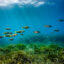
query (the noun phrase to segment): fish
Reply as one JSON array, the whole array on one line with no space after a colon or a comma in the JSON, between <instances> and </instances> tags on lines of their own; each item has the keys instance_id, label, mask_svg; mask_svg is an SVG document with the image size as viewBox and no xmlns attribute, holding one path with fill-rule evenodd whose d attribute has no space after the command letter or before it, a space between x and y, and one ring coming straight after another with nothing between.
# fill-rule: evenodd
<instances>
[{"instance_id":1,"label":"fish","mask_svg":"<svg viewBox=\"0 0 64 64\"><path fill-rule=\"evenodd\" d=\"M8 40L12 41L15 39L12 38Z\"/></svg>"},{"instance_id":2,"label":"fish","mask_svg":"<svg viewBox=\"0 0 64 64\"><path fill-rule=\"evenodd\" d=\"M53 26L51 25L46 25L43 27L51 28Z\"/></svg>"},{"instance_id":3,"label":"fish","mask_svg":"<svg viewBox=\"0 0 64 64\"><path fill-rule=\"evenodd\" d=\"M0 36L0 38L3 38L3 36Z\"/></svg>"},{"instance_id":4,"label":"fish","mask_svg":"<svg viewBox=\"0 0 64 64\"><path fill-rule=\"evenodd\" d=\"M28 29L30 27L28 26L25 26L21 28L25 29Z\"/></svg>"},{"instance_id":5,"label":"fish","mask_svg":"<svg viewBox=\"0 0 64 64\"><path fill-rule=\"evenodd\" d=\"M11 30L11 28L4 28L7 30Z\"/></svg>"},{"instance_id":6,"label":"fish","mask_svg":"<svg viewBox=\"0 0 64 64\"><path fill-rule=\"evenodd\" d=\"M64 22L64 19L59 19L59 22Z\"/></svg>"},{"instance_id":7,"label":"fish","mask_svg":"<svg viewBox=\"0 0 64 64\"><path fill-rule=\"evenodd\" d=\"M12 34L12 32L5 32L2 34Z\"/></svg>"},{"instance_id":8,"label":"fish","mask_svg":"<svg viewBox=\"0 0 64 64\"><path fill-rule=\"evenodd\" d=\"M56 32L57 32L61 31L58 29L53 30Z\"/></svg>"},{"instance_id":9,"label":"fish","mask_svg":"<svg viewBox=\"0 0 64 64\"><path fill-rule=\"evenodd\" d=\"M17 35L17 34L13 34L12 37L18 36Z\"/></svg>"},{"instance_id":10,"label":"fish","mask_svg":"<svg viewBox=\"0 0 64 64\"><path fill-rule=\"evenodd\" d=\"M3 36L5 37L12 37L12 35L8 34L6 35Z\"/></svg>"},{"instance_id":11,"label":"fish","mask_svg":"<svg viewBox=\"0 0 64 64\"><path fill-rule=\"evenodd\" d=\"M23 30L19 30L21 31L15 31L15 33L22 33L26 31Z\"/></svg>"},{"instance_id":12,"label":"fish","mask_svg":"<svg viewBox=\"0 0 64 64\"><path fill-rule=\"evenodd\" d=\"M19 35L23 35L25 34L21 34Z\"/></svg>"},{"instance_id":13,"label":"fish","mask_svg":"<svg viewBox=\"0 0 64 64\"><path fill-rule=\"evenodd\" d=\"M39 33L41 32L39 31L34 31L34 33L38 34Z\"/></svg>"}]
</instances>

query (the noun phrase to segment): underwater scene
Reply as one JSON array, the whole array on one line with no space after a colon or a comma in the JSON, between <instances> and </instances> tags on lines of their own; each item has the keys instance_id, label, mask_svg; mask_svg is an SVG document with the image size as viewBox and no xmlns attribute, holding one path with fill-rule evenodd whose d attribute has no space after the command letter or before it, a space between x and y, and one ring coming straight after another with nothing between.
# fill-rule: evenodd
<instances>
[{"instance_id":1,"label":"underwater scene","mask_svg":"<svg viewBox=\"0 0 64 64\"><path fill-rule=\"evenodd\" d=\"M64 0L0 0L0 64L64 64Z\"/></svg>"}]
</instances>

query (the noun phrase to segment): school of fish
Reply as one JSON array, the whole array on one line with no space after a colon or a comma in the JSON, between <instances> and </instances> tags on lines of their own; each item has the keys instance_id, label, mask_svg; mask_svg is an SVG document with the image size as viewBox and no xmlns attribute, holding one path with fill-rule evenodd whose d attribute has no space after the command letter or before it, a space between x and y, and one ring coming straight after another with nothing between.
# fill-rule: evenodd
<instances>
[{"instance_id":1,"label":"school of fish","mask_svg":"<svg viewBox=\"0 0 64 64\"><path fill-rule=\"evenodd\" d=\"M15 38L11 38L17 36L19 32L20 35L24 35L25 30L21 30L15 31L14 35L11 31L10 33L11 28L6 28L4 29L8 31L3 33L4 35L5 36L0 36L0 39L6 37L12 37L8 40L13 41L14 39ZM50 25L44 25L45 28L52 28L54 26ZM41 32L38 30L33 31L34 34L39 34ZM23 26L22 29L29 29L31 27L27 26ZM59 29L55 29L55 30L52 31L54 32L60 32L60 30ZM64 22L64 19L60 19L57 21L61 22Z\"/></svg>"}]
</instances>

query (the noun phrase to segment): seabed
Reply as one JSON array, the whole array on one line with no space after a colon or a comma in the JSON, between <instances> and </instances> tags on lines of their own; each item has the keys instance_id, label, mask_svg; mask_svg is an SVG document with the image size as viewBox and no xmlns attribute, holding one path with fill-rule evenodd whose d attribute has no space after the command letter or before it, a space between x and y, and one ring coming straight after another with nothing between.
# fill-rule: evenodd
<instances>
[{"instance_id":1,"label":"seabed","mask_svg":"<svg viewBox=\"0 0 64 64\"><path fill-rule=\"evenodd\" d=\"M0 64L64 64L64 47L57 44L52 44L54 43L44 45L41 43L43 43L40 39L41 44L39 44L35 43L36 41L35 39L34 43L21 43L17 44L12 44L2 47L0 47Z\"/></svg>"},{"instance_id":2,"label":"seabed","mask_svg":"<svg viewBox=\"0 0 64 64\"><path fill-rule=\"evenodd\" d=\"M34 44L27 45L21 44L17 44L15 45L9 45L5 47L1 48L0 49L0 64L64 64L64 48L57 45L51 44L47 46L45 46Z\"/></svg>"}]
</instances>

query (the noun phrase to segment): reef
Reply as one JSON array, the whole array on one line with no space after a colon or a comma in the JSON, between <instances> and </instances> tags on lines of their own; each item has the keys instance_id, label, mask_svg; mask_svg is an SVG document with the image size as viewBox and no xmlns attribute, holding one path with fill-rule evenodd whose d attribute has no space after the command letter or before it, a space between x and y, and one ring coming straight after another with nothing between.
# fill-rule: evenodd
<instances>
[{"instance_id":1,"label":"reef","mask_svg":"<svg viewBox=\"0 0 64 64\"><path fill-rule=\"evenodd\" d=\"M34 44L13 44L15 45L12 44L10 45L8 45L4 47L0 47L0 64L64 64L64 48L58 45L55 44L45 45L40 44L42 45Z\"/></svg>"}]
</instances>

